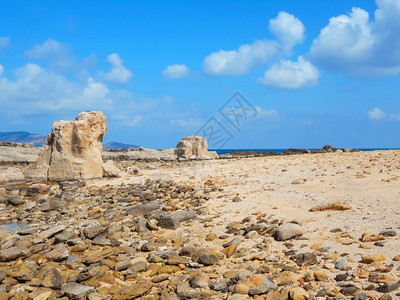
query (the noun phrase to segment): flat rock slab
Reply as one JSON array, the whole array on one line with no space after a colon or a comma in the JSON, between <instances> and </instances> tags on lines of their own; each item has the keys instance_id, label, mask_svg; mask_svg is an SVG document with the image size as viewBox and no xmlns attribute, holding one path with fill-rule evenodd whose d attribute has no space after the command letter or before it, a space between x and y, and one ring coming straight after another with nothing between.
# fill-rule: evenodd
<instances>
[{"instance_id":1,"label":"flat rock slab","mask_svg":"<svg viewBox=\"0 0 400 300\"><path fill-rule=\"evenodd\" d=\"M179 228L180 224L180 222L186 221L194 218L195 214L191 211L181 211L170 215L163 215L156 220L160 223L158 223L159 226L163 228L176 230L175 229Z\"/></svg>"},{"instance_id":2,"label":"flat rock slab","mask_svg":"<svg viewBox=\"0 0 400 300\"><path fill-rule=\"evenodd\" d=\"M33 244L37 244L43 242L47 239L50 238L60 232L64 231L67 228L63 225L59 225L54 227L39 233L32 241Z\"/></svg>"},{"instance_id":3,"label":"flat rock slab","mask_svg":"<svg viewBox=\"0 0 400 300\"><path fill-rule=\"evenodd\" d=\"M159 203L151 202L152 203L140 204L135 206L127 210L128 215L139 216L147 215L152 213L160 207L160 205Z\"/></svg>"},{"instance_id":4,"label":"flat rock slab","mask_svg":"<svg viewBox=\"0 0 400 300\"><path fill-rule=\"evenodd\" d=\"M64 284L61 288L61 293L66 295L69 299L74 299L76 300L85 299L89 293L94 291L94 288L90 286L83 285L76 283L66 283L68 284Z\"/></svg>"},{"instance_id":5,"label":"flat rock slab","mask_svg":"<svg viewBox=\"0 0 400 300\"><path fill-rule=\"evenodd\" d=\"M0 250L0 262L8 262L13 261L19 258L24 257L28 257L31 253L31 252L28 248L22 247L12 247L4 250Z\"/></svg>"},{"instance_id":6,"label":"flat rock slab","mask_svg":"<svg viewBox=\"0 0 400 300\"><path fill-rule=\"evenodd\" d=\"M279 241L283 241L288 240L297 236L301 236L304 232L304 230L300 225L292 223L288 223L283 225L282 225L277 228L274 233L274 236L275 240Z\"/></svg>"}]
</instances>

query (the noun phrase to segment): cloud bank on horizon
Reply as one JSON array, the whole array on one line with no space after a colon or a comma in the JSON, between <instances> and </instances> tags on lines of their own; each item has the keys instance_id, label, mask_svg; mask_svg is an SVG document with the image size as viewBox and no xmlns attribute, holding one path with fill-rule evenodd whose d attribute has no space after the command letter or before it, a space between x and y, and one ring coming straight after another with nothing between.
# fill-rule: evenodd
<instances>
[{"instance_id":1,"label":"cloud bank on horizon","mask_svg":"<svg viewBox=\"0 0 400 300\"><path fill-rule=\"evenodd\" d=\"M248 41L240 42L230 48L226 48L217 40L203 50L203 54L184 57L171 56L165 64L147 63L164 80L163 85L176 84L195 86L195 82L211 82L223 78L246 78L249 90L259 88L276 93L293 92L303 92L320 86L322 81L329 85L330 76L342 76L367 80L379 78L392 78L400 75L400 0L376 0L376 8L372 17L364 8L353 7L349 13L331 17L315 36L307 36L306 23L294 14L282 10L268 21L263 38L258 39L249 33ZM23 50L22 56L27 62L10 68L5 60L0 60L0 107L2 112L11 117L21 119L25 116L41 115L46 113L63 114L67 111L89 110L93 109L106 111L111 121L122 127L140 127L151 121L165 122L176 128L197 128L209 117L195 104L175 104L174 89L165 88L168 92L134 96L136 81L140 81L142 75L128 57L115 50L104 55L92 54L85 56L75 54L74 46L53 37L48 37L43 41L30 44L30 48ZM400 122L400 112L377 103L364 110L364 118L372 122ZM257 107L262 117L268 120L284 117L283 107L274 108L258 103ZM11 35L0 37L0 59L5 54L19 48Z\"/></svg>"}]
</instances>

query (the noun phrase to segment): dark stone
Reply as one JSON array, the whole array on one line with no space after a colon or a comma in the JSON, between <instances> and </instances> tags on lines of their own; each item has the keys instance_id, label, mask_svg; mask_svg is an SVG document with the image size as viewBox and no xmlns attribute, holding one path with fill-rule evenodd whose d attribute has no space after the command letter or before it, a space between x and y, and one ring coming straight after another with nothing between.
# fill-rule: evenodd
<instances>
[{"instance_id":1,"label":"dark stone","mask_svg":"<svg viewBox=\"0 0 400 300\"><path fill-rule=\"evenodd\" d=\"M284 255L288 257L290 257L296 254L297 251L293 249L285 252L284 251Z\"/></svg>"},{"instance_id":2,"label":"dark stone","mask_svg":"<svg viewBox=\"0 0 400 300\"><path fill-rule=\"evenodd\" d=\"M300 225L292 223L287 223L282 225L281 225L274 230L273 237L278 241L284 241L301 236L304 232L304 230Z\"/></svg>"},{"instance_id":3,"label":"dark stone","mask_svg":"<svg viewBox=\"0 0 400 300\"><path fill-rule=\"evenodd\" d=\"M61 289L61 294L64 295L64 294L70 299L80 300L81 299L86 299L89 293L94 291L94 288L89 286L83 285L76 283L72 282L70 283L64 284Z\"/></svg>"},{"instance_id":4,"label":"dark stone","mask_svg":"<svg viewBox=\"0 0 400 300\"><path fill-rule=\"evenodd\" d=\"M159 222L158 225L163 228L176 230L180 225L180 222L189 220L194 218L195 214L191 211L181 211L170 215L164 215L158 218L157 221Z\"/></svg>"},{"instance_id":5,"label":"dark stone","mask_svg":"<svg viewBox=\"0 0 400 300\"><path fill-rule=\"evenodd\" d=\"M269 291L272 290L276 290L277 288L277 286L270 280L264 275L260 275L258 276L262 276L262 283L259 285L250 287L248 294L251 296L264 294Z\"/></svg>"},{"instance_id":6,"label":"dark stone","mask_svg":"<svg viewBox=\"0 0 400 300\"><path fill-rule=\"evenodd\" d=\"M379 300L392 300L393 299L390 295L386 294L382 295L382 296L377 299Z\"/></svg>"},{"instance_id":7,"label":"dark stone","mask_svg":"<svg viewBox=\"0 0 400 300\"><path fill-rule=\"evenodd\" d=\"M67 207L67 203L65 201L54 199L50 199L49 201L41 205L39 210L42 211L46 212L56 210L60 211L65 208Z\"/></svg>"},{"instance_id":8,"label":"dark stone","mask_svg":"<svg viewBox=\"0 0 400 300\"><path fill-rule=\"evenodd\" d=\"M162 247L162 245L157 243L151 242L147 242L147 243L142 245L141 250L143 252L147 252L156 251L158 250L161 245Z\"/></svg>"},{"instance_id":9,"label":"dark stone","mask_svg":"<svg viewBox=\"0 0 400 300\"><path fill-rule=\"evenodd\" d=\"M235 196L232 201L235 202L241 202L241 198L239 196Z\"/></svg>"},{"instance_id":10,"label":"dark stone","mask_svg":"<svg viewBox=\"0 0 400 300\"><path fill-rule=\"evenodd\" d=\"M227 292L228 290L228 281L224 280L222 281L215 281L210 283L210 289L213 290L223 292Z\"/></svg>"},{"instance_id":11,"label":"dark stone","mask_svg":"<svg viewBox=\"0 0 400 300\"><path fill-rule=\"evenodd\" d=\"M336 274L335 280L338 281L343 281L347 280L348 276L348 274L346 273L342 273L337 275Z\"/></svg>"},{"instance_id":12,"label":"dark stone","mask_svg":"<svg viewBox=\"0 0 400 300\"><path fill-rule=\"evenodd\" d=\"M232 245L239 246L241 244L242 240L241 238L237 237L233 239L228 242L223 244L223 247L226 248Z\"/></svg>"},{"instance_id":13,"label":"dark stone","mask_svg":"<svg viewBox=\"0 0 400 300\"><path fill-rule=\"evenodd\" d=\"M12 196L8 198L7 199L8 204L15 206L17 206L25 203L24 198L23 196Z\"/></svg>"},{"instance_id":14,"label":"dark stone","mask_svg":"<svg viewBox=\"0 0 400 300\"><path fill-rule=\"evenodd\" d=\"M206 254L202 254L198 259L198 262L207 266L216 264L218 261L219 260L218 257L210 253L204 253Z\"/></svg>"},{"instance_id":15,"label":"dark stone","mask_svg":"<svg viewBox=\"0 0 400 300\"><path fill-rule=\"evenodd\" d=\"M70 240L73 235L73 233L69 231L65 231L61 233L60 233L55 236L55 242L58 243L64 243L69 240Z\"/></svg>"},{"instance_id":16,"label":"dark stone","mask_svg":"<svg viewBox=\"0 0 400 300\"><path fill-rule=\"evenodd\" d=\"M304 149L300 149L290 148L288 149L281 154L285 155L289 155L302 154L309 153L309 150Z\"/></svg>"},{"instance_id":17,"label":"dark stone","mask_svg":"<svg viewBox=\"0 0 400 300\"><path fill-rule=\"evenodd\" d=\"M100 234L105 231L105 228L96 220L89 222L89 224L85 227L84 232L85 236L90 239L93 239Z\"/></svg>"},{"instance_id":18,"label":"dark stone","mask_svg":"<svg viewBox=\"0 0 400 300\"><path fill-rule=\"evenodd\" d=\"M139 261L135 263L130 267L129 268L130 271L135 273L137 272L141 272L146 270L147 268L147 262L143 261Z\"/></svg>"},{"instance_id":19,"label":"dark stone","mask_svg":"<svg viewBox=\"0 0 400 300\"><path fill-rule=\"evenodd\" d=\"M150 215L152 213L160 207L160 204L155 202L150 202L152 203L149 203L137 205L127 210L127 214L131 215L136 216Z\"/></svg>"},{"instance_id":20,"label":"dark stone","mask_svg":"<svg viewBox=\"0 0 400 300\"><path fill-rule=\"evenodd\" d=\"M31 253L31 252L28 248L20 247L12 247L4 250L0 250L0 262L8 262L13 261L19 258L24 257L28 257Z\"/></svg>"},{"instance_id":21,"label":"dark stone","mask_svg":"<svg viewBox=\"0 0 400 300\"><path fill-rule=\"evenodd\" d=\"M60 189L64 190L71 189L75 189L80 187L84 187L86 184L87 183L83 180L78 180L74 181L65 181L59 182Z\"/></svg>"},{"instance_id":22,"label":"dark stone","mask_svg":"<svg viewBox=\"0 0 400 300\"><path fill-rule=\"evenodd\" d=\"M396 231L391 229L389 230L385 230L379 233L381 235L387 237L393 237L397 235Z\"/></svg>"},{"instance_id":23,"label":"dark stone","mask_svg":"<svg viewBox=\"0 0 400 300\"><path fill-rule=\"evenodd\" d=\"M318 291L315 296L318 297L325 297L327 294L328 293L326 289L322 289Z\"/></svg>"},{"instance_id":24,"label":"dark stone","mask_svg":"<svg viewBox=\"0 0 400 300\"><path fill-rule=\"evenodd\" d=\"M391 293L391 292L396 290L400 287L400 283L398 282L387 282L381 285L377 288L378 292L385 293Z\"/></svg>"},{"instance_id":25,"label":"dark stone","mask_svg":"<svg viewBox=\"0 0 400 300\"><path fill-rule=\"evenodd\" d=\"M294 257L295 260L298 266L309 266L314 265L318 263L318 258L315 254L308 252L307 253L299 254Z\"/></svg>"},{"instance_id":26,"label":"dark stone","mask_svg":"<svg viewBox=\"0 0 400 300\"><path fill-rule=\"evenodd\" d=\"M367 293L365 291L361 291L359 292L355 295L354 300L367 300Z\"/></svg>"},{"instance_id":27,"label":"dark stone","mask_svg":"<svg viewBox=\"0 0 400 300\"><path fill-rule=\"evenodd\" d=\"M384 242L378 241L374 243L374 246L380 247L384 247Z\"/></svg>"},{"instance_id":28,"label":"dark stone","mask_svg":"<svg viewBox=\"0 0 400 300\"><path fill-rule=\"evenodd\" d=\"M363 290L370 291L375 290L376 286L374 284L370 284L362 289L365 289Z\"/></svg>"},{"instance_id":29,"label":"dark stone","mask_svg":"<svg viewBox=\"0 0 400 300\"><path fill-rule=\"evenodd\" d=\"M44 274L43 279L41 283L42 286L54 289L60 289L63 283L63 279L61 275L57 269L55 268L51 268Z\"/></svg>"},{"instance_id":30,"label":"dark stone","mask_svg":"<svg viewBox=\"0 0 400 300\"><path fill-rule=\"evenodd\" d=\"M259 225L252 225L250 226L249 226L245 228L245 232L247 233L251 231L255 231L260 234L262 231L263 229L264 228Z\"/></svg>"},{"instance_id":31,"label":"dark stone","mask_svg":"<svg viewBox=\"0 0 400 300\"><path fill-rule=\"evenodd\" d=\"M146 219L143 217L138 217L138 218L135 224L135 231L139 233L140 233L144 232L149 231L149 230L146 225Z\"/></svg>"},{"instance_id":32,"label":"dark stone","mask_svg":"<svg viewBox=\"0 0 400 300\"><path fill-rule=\"evenodd\" d=\"M193 258L197 252L199 250L195 247L191 246L183 246L179 252L179 255L184 256L190 257Z\"/></svg>"},{"instance_id":33,"label":"dark stone","mask_svg":"<svg viewBox=\"0 0 400 300\"><path fill-rule=\"evenodd\" d=\"M302 287L307 291L308 291L308 292L313 290L314 287L310 284L306 284Z\"/></svg>"},{"instance_id":34,"label":"dark stone","mask_svg":"<svg viewBox=\"0 0 400 300\"><path fill-rule=\"evenodd\" d=\"M97 236L92 240L92 244L95 245L105 246L109 246L111 245L111 241L102 234L101 234Z\"/></svg>"},{"instance_id":35,"label":"dark stone","mask_svg":"<svg viewBox=\"0 0 400 300\"><path fill-rule=\"evenodd\" d=\"M153 192L151 190L148 190L144 191L140 194L139 199L141 202L148 201L154 201L155 199L154 195L153 197Z\"/></svg>"},{"instance_id":36,"label":"dark stone","mask_svg":"<svg viewBox=\"0 0 400 300\"><path fill-rule=\"evenodd\" d=\"M355 286L351 286L347 287L343 287L340 291L340 293L346 296L352 296L356 294L359 290L360 289Z\"/></svg>"}]
</instances>

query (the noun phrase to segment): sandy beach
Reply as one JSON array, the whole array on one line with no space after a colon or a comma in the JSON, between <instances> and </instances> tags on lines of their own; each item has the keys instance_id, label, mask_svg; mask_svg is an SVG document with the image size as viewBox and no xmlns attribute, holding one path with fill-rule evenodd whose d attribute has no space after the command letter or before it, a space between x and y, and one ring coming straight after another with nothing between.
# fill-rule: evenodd
<instances>
[{"instance_id":1,"label":"sandy beach","mask_svg":"<svg viewBox=\"0 0 400 300\"><path fill-rule=\"evenodd\" d=\"M400 246L399 238L400 151L371 151L371 152L308 154L251 158L172 162L143 162L123 161L115 164L122 169L138 165L141 175L125 175L120 178L88 180L83 188L73 184L69 187L52 184L3 187L0 206L3 224L12 223L23 227L15 231L2 224L0 240L0 270L4 275L0 288L2 299L23 294L30 299L47 299L63 295L77 299L189 299L339 299L397 299ZM65 285L80 290L75 294L66 292ZM49 269L60 275L46 275ZM60 230L49 233L54 227Z\"/></svg>"}]
</instances>

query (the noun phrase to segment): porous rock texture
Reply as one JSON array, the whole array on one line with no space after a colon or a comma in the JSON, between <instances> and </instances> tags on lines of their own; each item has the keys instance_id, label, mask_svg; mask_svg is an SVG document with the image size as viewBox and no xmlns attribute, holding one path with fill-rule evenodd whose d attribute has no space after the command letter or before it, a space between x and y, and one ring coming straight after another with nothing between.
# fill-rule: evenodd
<instances>
[{"instance_id":1,"label":"porous rock texture","mask_svg":"<svg viewBox=\"0 0 400 300\"><path fill-rule=\"evenodd\" d=\"M207 140L203 137L197 136L191 136L187 137L183 137L181 141L178 142L176 152L178 158L189 159L213 159L218 158L217 152L213 151L208 151L208 144Z\"/></svg>"},{"instance_id":2,"label":"porous rock texture","mask_svg":"<svg viewBox=\"0 0 400 300\"><path fill-rule=\"evenodd\" d=\"M46 137L46 143L39 156L36 173L38 178L46 180L52 180L56 181L101 178L103 174L102 164L103 162L101 154L103 137L107 131L107 127L106 118L102 112L96 111L86 111L81 113L77 116L75 121L57 121L53 123L52 129L52 133Z\"/></svg>"}]
</instances>

